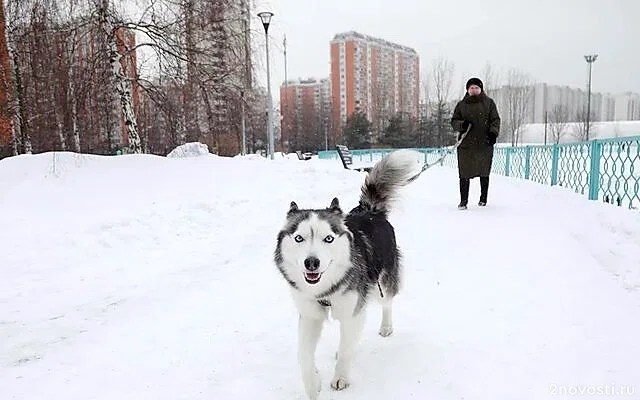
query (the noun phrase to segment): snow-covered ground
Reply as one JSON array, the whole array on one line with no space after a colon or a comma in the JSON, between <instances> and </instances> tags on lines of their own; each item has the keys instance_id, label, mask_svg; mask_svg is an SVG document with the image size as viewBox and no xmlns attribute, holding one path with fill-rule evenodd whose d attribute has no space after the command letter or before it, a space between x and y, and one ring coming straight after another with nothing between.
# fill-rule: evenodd
<instances>
[{"instance_id":1,"label":"snow-covered ground","mask_svg":"<svg viewBox=\"0 0 640 400\"><path fill-rule=\"evenodd\" d=\"M102 157L52 153L0 160L0 398L25 400L304 399L296 358L297 317L286 285L272 263L275 238L291 199L303 207L326 207L336 194L345 208L356 204L364 174L343 169L339 161L213 157L166 158L149 156ZM405 257L405 282L394 309L395 333L387 339L376 335L381 311L375 306L369 310L367 326L355 360L352 387L337 393L328 388L339 334L334 320L324 330L317 357L323 380L322 399L563 399L583 395L591 399L640 397L640 212L588 200L567 190L500 176L492 177L488 207L458 211L457 172L445 167L433 167L406 189L392 216ZM471 199L479 197L478 181L473 180Z\"/></svg>"}]
</instances>

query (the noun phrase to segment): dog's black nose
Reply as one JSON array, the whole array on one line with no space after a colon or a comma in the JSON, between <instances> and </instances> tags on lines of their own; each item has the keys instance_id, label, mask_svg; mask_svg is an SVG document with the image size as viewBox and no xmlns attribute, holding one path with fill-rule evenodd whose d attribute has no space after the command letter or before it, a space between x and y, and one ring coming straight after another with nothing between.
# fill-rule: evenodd
<instances>
[{"instance_id":1,"label":"dog's black nose","mask_svg":"<svg viewBox=\"0 0 640 400\"><path fill-rule=\"evenodd\" d=\"M304 262L305 267L307 270L312 272L317 270L318 269L320 265L320 261L317 257L313 256L312 256L305 259Z\"/></svg>"}]
</instances>

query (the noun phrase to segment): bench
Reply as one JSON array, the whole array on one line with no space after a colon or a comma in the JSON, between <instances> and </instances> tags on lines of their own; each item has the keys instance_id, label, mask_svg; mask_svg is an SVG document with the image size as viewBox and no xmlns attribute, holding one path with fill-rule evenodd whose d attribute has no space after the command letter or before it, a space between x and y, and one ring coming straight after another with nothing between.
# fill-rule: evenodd
<instances>
[{"instance_id":1,"label":"bench","mask_svg":"<svg viewBox=\"0 0 640 400\"><path fill-rule=\"evenodd\" d=\"M351 153L347 146L341 145L336 145L336 149L340 158L344 168L350 170L370 172L373 167L371 166L367 166L357 167L353 168L353 158Z\"/></svg>"},{"instance_id":2,"label":"bench","mask_svg":"<svg viewBox=\"0 0 640 400\"><path fill-rule=\"evenodd\" d=\"M302 161L311 160L312 157L311 156L309 153L302 153L302 151L298 151L300 150L296 151L296 155L297 155L299 160L304 160Z\"/></svg>"}]
</instances>

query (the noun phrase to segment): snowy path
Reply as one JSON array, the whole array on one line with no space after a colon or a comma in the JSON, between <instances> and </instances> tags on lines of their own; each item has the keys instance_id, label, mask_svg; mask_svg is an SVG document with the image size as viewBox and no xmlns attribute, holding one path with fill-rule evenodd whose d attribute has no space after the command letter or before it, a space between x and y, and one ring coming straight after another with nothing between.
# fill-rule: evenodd
<instances>
[{"instance_id":1,"label":"snowy path","mask_svg":"<svg viewBox=\"0 0 640 400\"><path fill-rule=\"evenodd\" d=\"M291 199L303 206L325 206L337 194L345 208L355 204L362 175L325 162L268 162L260 160L122 158L105 160L62 156L59 176L51 176L51 155L0 163L0 184L17 188L0 196L0 318L0 388L3 399L304 399L295 356L297 318L286 287L271 262L275 234ZM589 201L565 191L497 176L491 179L490 207L458 212L456 171L435 168L406 189L392 217L405 257L405 284L394 309L395 333L389 339L377 336L380 310L372 306L356 360L352 387L339 394L328 388L338 336L336 322L327 325L317 353L323 379L323 399L521 399L570 398L553 392L585 390L589 398L612 398L592 394L598 390L624 390L619 399L640 397L640 214ZM16 185L16 168L31 170ZM478 196L477 181L472 181L472 200Z\"/></svg>"}]
</instances>

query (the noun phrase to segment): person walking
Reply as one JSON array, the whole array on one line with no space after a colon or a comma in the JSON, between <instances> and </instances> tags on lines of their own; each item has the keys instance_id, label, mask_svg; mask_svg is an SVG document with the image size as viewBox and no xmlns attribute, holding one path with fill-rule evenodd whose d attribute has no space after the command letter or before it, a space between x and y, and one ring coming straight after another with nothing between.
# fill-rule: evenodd
<instances>
[{"instance_id":1,"label":"person walking","mask_svg":"<svg viewBox=\"0 0 640 400\"><path fill-rule=\"evenodd\" d=\"M492 165L494 146L500 131L501 120L494 100L485 94L482 81L475 77L467 80L465 97L456 104L450 121L452 128L458 132L458 141L466 131L466 135L457 150L458 169L459 173L460 201L458 208L462 210L467 209L470 180L476 177L480 177L481 194L478 206L486 206L488 198L489 180Z\"/></svg>"}]
</instances>

